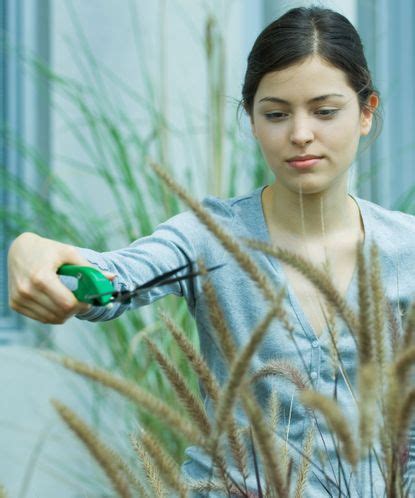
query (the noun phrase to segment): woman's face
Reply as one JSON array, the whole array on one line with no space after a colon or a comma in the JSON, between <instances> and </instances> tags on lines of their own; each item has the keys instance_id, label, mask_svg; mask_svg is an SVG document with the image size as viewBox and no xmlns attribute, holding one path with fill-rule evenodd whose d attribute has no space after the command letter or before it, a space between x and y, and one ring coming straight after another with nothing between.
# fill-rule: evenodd
<instances>
[{"instance_id":1,"label":"woman's face","mask_svg":"<svg viewBox=\"0 0 415 498\"><path fill-rule=\"evenodd\" d=\"M253 133L257 139L268 164L277 177L277 183L293 192L298 192L300 185L304 193L318 193L326 190L338 182L344 182L347 188L347 172L355 157L360 137L369 133L372 121L372 113L366 110L361 112L356 92L350 87L344 72L324 61L317 55L285 69L266 74L261 80L254 98L253 113L251 121ZM317 157L314 159L293 161L294 157L311 155Z\"/></svg>"}]
</instances>

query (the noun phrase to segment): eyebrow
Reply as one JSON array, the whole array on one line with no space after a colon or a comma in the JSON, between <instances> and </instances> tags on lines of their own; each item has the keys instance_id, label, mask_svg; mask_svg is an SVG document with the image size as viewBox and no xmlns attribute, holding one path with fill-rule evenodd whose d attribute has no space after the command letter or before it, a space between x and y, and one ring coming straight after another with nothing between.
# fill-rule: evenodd
<instances>
[{"instance_id":1,"label":"eyebrow","mask_svg":"<svg viewBox=\"0 0 415 498\"><path fill-rule=\"evenodd\" d=\"M341 94L331 93L332 94L327 94L315 97L306 102L309 103L318 102L326 100L331 97L339 97L344 98L345 96ZM280 98L276 97L268 96L270 97L265 97L260 100L259 103L264 102L268 102L284 104L288 105L291 103L290 102Z\"/></svg>"}]
</instances>

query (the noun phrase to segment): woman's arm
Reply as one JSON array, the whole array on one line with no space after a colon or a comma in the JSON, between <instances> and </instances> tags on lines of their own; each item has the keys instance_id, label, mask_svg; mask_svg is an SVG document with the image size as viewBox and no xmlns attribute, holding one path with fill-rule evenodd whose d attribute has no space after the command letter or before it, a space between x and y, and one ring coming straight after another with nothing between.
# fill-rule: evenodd
<instances>
[{"instance_id":1,"label":"woman's arm","mask_svg":"<svg viewBox=\"0 0 415 498\"><path fill-rule=\"evenodd\" d=\"M21 235L14 241L9 251L9 285L10 307L18 312L41 322L59 324L74 315L81 319L93 321L112 320L131 306L144 306L168 294L174 294L185 298L192 314L201 285L199 279L187 279L140 293L130 305L116 303L111 307L91 306L78 302L72 293L61 281L66 278L57 275L58 268L65 263L69 264L91 266L96 268L112 281L116 290L131 290L144 283L167 272L195 262L201 257L207 267L214 266L222 263L225 250L215 238L191 212L183 212L158 225L152 234L138 239L128 246L114 251L100 252L47 239L28 232ZM205 199L204 204L213 214L219 216L218 221L228 229L233 221L233 213L217 199Z\"/></svg>"},{"instance_id":2,"label":"woman's arm","mask_svg":"<svg viewBox=\"0 0 415 498\"><path fill-rule=\"evenodd\" d=\"M93 321L109 320L115 318L131 306L143 306L167 294L183 295L192 309L194 300L193 280L182 281L140 293L130 305L116 303L111 307L91 306L78 302L71 291L64 284L66 277L57 276L57 269L64 263L95 267L114 283L115 290L129 290L167 272L195 261L197 257L191 240L200 236L200 225L187 213L182 213L159 225L152 235L140 238L127 247L113 251L99 252L86 248L76 247L41 237L33 233L24 233L14 241L9 251L9 292L11 308L33 319L46 323L61 324L74 315L82 319Z\"/></svg>"},{"instance_id":3,"label":"woman's arm","mask_svg":"<svg viewBox=\"0 0 415 498\"><path fill-rule=\"evenodd\" d=\"M180 273L185 274L191 271L190 264L196 261L198 257L206 257L206 251L195 250L193 243L201 238L207 243L206 236L202 235L200 225L187 213L181 213L159 225L151 235L139 238L127 247L107 252L98 252L83 248L78 248L80 254L94 266L104 273L109 272L117 276L113 281L116 291L132 290L136 287L179 267L190 265ZM101 321L114 319L126 310L132 307L145 306L168 294L173 294L185 298L192 312L195 299L194 285L197 279L188 279L143 291L138 294L129 305L116 303L111 307L93 307L85 313L77 314L78 318L93 321Z\"/></svg>"}]
</instances>

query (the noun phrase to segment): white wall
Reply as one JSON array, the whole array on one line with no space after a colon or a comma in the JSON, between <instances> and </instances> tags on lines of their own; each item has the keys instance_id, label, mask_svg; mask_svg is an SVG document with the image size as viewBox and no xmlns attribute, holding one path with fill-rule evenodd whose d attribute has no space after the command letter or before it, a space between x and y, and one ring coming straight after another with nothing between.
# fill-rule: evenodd
<instances>
[{"instance_id":1,"label":"white wall","mask_svg":"<svg viewBox=\"0 0 415 498\"><path fill-rule=\"evenodd\" d=\"M281 0L277 2L273 0L264 0L267 12L276 17L282 13L292 8L303 6L307 7L312 5L330 8L339 12L345 16L346 16L354 25L357 19L357 0Z\"/></svg>"},{"instance_id":2,"label":"white wall","mask_svg":"<svg viewBox=\"0 0 415 498\"><path fill-rule=\"evenodd\" d=\"M204 51L204 33L207 9L211 10L224 28L227 44L227 86L225 90L229 101L240 98L241 85L249 47L261 28L261 2L253 0L239 0L231 2L223 0L211 0L207 2L183 0L135 1L137 8L135 12L129 8L130 2L92 0L88 2L55 0L53 4L53 25L60 28L53 30L53 66L57 72L82 81L86 76L73 56L74 51L79 53L79 40L68 5L71 4L93 54L101 64L107 67L139 94L146 95L145 74L150 76L157 103L167 115L173 127L184 134L190 117L199 131L192 137L200 146L203 158L206 136L202 127L206 124L207 78ZM64 114L56 111L53 115L53 134L52 150L55 157L54 166L63 178L71 184L76 183L79 189L96 205L104 205L107 197L106 189L91 188L90 180L81 170L76 173L56 157L63 155L82 159L84 155L62 119ZM144 133L147 128L147 114L134 101L124 97L120 100L120 92L106 82L108 90L106 98L116 107L125 111L136 124L138 132ZM187 165L192 159L184 147L182 141L171 138L170 146L173 153L175 167L180 171L181 165ZM235 113L235 104L229 103L228 112ZM63 110L72 112L66 101ZM142 48L137 52L136 39ZM160 29L163 24L165 29L160 37ZM162 53L164 58L164 66L159 57ZM62 104L61 99L56 98L56 102ZM183 107L189 111L184 114Z\"/></svg>"},{"instance_id":3,"label":"white wall","mask_svg":"<svg viewBox=\"0 0 415 498\"><path fill-rule=\"evenodd\" d=\"M108 480L84 446L61 420L50 403L52 398L63 402L96 431L100 432L107 445L127 456L125 448L130 446L129 437L134 428L121 423L123 417L132 409L123 398L104 389L92 389L84 380L45 358L38 351L18 346L0 349L0 377L2 381L2 394L0 404L0 483L6 488L8 498L69 498L113 496Z\"/></svg>"}]
</instances>

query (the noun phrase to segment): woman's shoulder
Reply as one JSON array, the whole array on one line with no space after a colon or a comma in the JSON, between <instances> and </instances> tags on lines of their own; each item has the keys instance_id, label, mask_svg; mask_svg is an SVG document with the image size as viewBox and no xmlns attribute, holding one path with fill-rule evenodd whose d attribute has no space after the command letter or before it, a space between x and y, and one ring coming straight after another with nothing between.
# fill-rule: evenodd
<instances>
[{"instance_id":1,"label":"woman's shoulder","mask_svg":"<svg viewBox=\"0 0 415 498\"><path fill-rule=\"evenodd\" d=\"M200 202L200 206L208 213L214 217L218 221L227 224L234 221L235 217L244 219L254 217L258 215L258 207L262 205L258 200L260 197L261 188L258 188L246 194L223 198L211 195L206 196ZM188 209L168 219L166 223L193 229L197 226L203 226L203 213L197 213L195 209Z\"/></svg>"},{"instance_id":2,"label":"woman's shoulder","mask_svg":"<svg viewBox=\"0 0 415 498\"><path fill-rule=\"evenodd\" d=\"M374 241L384 257L393 262L393 266L404 264L408 271L406 275L411 276L415 270L415 216L398 210L387 209L373 202L361 199L357 199L361 210L366 232L373 243ZM413 285L411 277L411 286Z\"/></svg>"},{"instance_id":3,"label":"woman's shoulder","mask_svg":"<svg viewBox=\"0 0 415 498\"><path fill-rule=\"evenodd\" d=\"M207 196L203 201L203 205L213 210L233 217L246 211L250 212L259 205L261 205L258 201L261 192L264 187L260 187L248 193L223 199L212 196Z\"/></svg>"},{"instance_id":4,"label":"woman's shoulder","mask_svg":"<svg viewBox=\"0 0 415 498\"><path fill-rule=\"evenodd\" d=\"M406 300L414 300L415 290L413 277L415 270L415 216L401 211L385 208L373 202L361 199L356 199L360 207L365 226L365 231L369 240L367 245L368 257L371 247L371 243L375 243L379 250L384 279L383 283L392 297L396 294L402 302Z\"/></svg>"},{"instance_id":5,"label":"woman's shoulder","mask_svg":"<svg viewBox=\"0 0 415 498\"><path fill-rule=\"evenodd\" d=\"M257 224L255 217L259 217L261 212L257 209L260 190L259 188L252 192L244 195L235 196L223 199L215 196L206 196L195 207L182 211L156 226L152 236L179 244L184 247L192 247L195 252L210 252L219 250L220 243L210 229L208 217L212 220L230 235L236 237L246 235L245 231L251 226Z\"/></svg>"},{"instance_id":6,"label":"woman's shoulder","mask_svg":"<svg viewBox=\"0 0 415 498\"><path fill-rule=\"evenodd\" d=\"M388 209L368 200L355 197L362 211L362 215L365 222L370 225L369 228L379 235L383 235L386 237L390 237L394 235L407 239L415 240L415 216L398 210Z\"/></svg>"}]
</instances>

